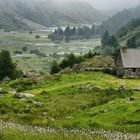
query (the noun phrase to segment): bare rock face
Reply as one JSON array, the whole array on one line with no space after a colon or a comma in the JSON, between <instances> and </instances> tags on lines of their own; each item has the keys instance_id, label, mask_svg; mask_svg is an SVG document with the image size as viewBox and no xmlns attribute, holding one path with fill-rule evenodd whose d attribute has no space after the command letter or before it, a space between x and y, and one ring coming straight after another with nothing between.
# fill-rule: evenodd
<instances>
[{"instance_id":1,"label":"bare rock face","mask_svg":"<svg viewBox=\"0 0 140 140\"><path fill-rule=\"evenodd\" d=\"M27 98L31 98L35 96L36 95L34 95L30 93L16 93L15 92L14 97L20 99Z\"/></svg>"}]
</instances>

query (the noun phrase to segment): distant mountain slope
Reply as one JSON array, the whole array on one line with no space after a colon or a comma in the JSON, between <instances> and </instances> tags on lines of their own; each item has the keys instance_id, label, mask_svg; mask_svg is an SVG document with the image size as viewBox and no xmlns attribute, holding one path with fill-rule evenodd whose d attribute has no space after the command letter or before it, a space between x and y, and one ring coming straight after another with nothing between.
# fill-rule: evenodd
<instances>
[{"instance_id":1,"label":"distant mountain slope","mask_svg":"<svg viewBox=\"0 0 140 140\"><path fill-rule=\"evenodd\" d=\"M31 25L26 24L29 22L23 22L26 20L39 24L45 26L68 25L66 24L87 24L100 23L107 18L104 16L97 10L89 4L87 2L73 1L58 2L58 0L35 1L30 0L32 1L22 0L24 1L18 0L0 0L0 28L20 29L26 29L30 28Z\"/></svg>"},{"instance_id":2,"label":"distant mountain slope","mask_svg":"<svg viewBox=\"0 0 140 140\"><path fill-rule=\"evenodd\" d=\"M136 44L139 48L140 46L140 18L136 19L134 19L125 26L121 28L117 34L117 38L118 37L120 41L123 46L126 45L127 40L133 37L135 37L136 40Z\"/></svg>"},{"instance_id":3,"label":"distant mountain slope","mask_svg":"<svg viewBox=\"0 0 140 140\"><path fill-rule=\"evenodd\" d=\"M110 33L114 33L113 34L117 32L120 28L124 26L130 21L133 19L138 18L140 17L140 5L134 8L123 10L123 11L118 13L107 20L108 21L103 22L98 31L99 34L103 34L107 29Z\"/></svg>"}]
</instances>

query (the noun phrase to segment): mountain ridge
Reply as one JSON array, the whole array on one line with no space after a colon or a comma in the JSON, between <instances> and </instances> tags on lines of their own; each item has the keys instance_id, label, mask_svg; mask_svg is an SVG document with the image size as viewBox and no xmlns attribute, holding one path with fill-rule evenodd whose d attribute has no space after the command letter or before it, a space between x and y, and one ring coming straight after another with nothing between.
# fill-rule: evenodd
<instances>
[{"instance_id":1,"label":"mountain ridge","mask_svg":"<svg viewBox=\"0 0 140 140\"><path fill-rule=\"evenodd\" d=\"M62 4L58 4L53 1L41 1L29 2L25 0L23 1L16 0L12 1L7 0L5 1L0 0L0 24L0 28L22 29L27 29L32 28L26 23L24 23L22 19L26 19L30 21L34 22L43 26L59 26L71 24L90 24L102 22L102 21L107 18L103 15L97 10L92 6L86 2L81 2L67 1ZM4 15L2 17L1 13L4 13L2 12L9 14L11 18L9 18ZM16 19L16 24L12 21Z\"/></svg>"}]
</instances>

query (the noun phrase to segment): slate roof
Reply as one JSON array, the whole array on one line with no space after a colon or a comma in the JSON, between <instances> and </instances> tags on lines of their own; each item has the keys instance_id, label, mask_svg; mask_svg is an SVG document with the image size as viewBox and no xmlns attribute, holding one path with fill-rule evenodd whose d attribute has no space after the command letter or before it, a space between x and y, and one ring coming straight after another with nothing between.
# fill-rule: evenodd
<instances>
[{"instance_id":1,"label":"slate roof","mask_svg":"<svg viewBox=\"0 0 140 140\"><path fill-rule=\"evenodd\" d=\"M125 68L140 68L140 49L121 49L120 52L121 52L121 56L124 69Z\"/></svg>"}]
</instances>

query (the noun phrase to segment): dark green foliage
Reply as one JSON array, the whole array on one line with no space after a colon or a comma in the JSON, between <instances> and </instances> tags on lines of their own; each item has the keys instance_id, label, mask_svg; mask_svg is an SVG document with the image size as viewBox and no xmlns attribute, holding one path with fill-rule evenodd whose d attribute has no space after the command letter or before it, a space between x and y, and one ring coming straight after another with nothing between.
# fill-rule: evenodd
<instances>
[{"instance_id":1,"label":"dark green foliage","mask_svg":"<svg viewBox=\"0 0 140 140\"><path fill-rule=\"evenodd\" d=\"M67 67L71 67L71 68L75 65L73 64L77 64L81 62L82 60L83 62L83 57L81 56L76 56L72 53L66 57L60 64L60 68L62 68L62 69Z\"/></svg>"},{"instance_id":2,"label":"dark green foliage","mask_svg":"<svg viewBox=\"0 0 140 140\"><path fill-rule=\"evenodd\" d=\"M81 56L77 56L72 53L66 56L64 60L59 64L58 64L55 60L52 64L50 73L52 74L60 72L62 68L63 69L68 67L72 68L75 64L78 64L85 60L87 58L93 58L95 56L100 55L98 53L94 53L90 50L88 53L82 56L81 54Z\"/></svg>"},{"instance_id":3,"label":"dark green foliage","mask_svg":"<svg viewBox=\"0 0 140 140\"><path fill-rule=\"evenodd\" d=\"M94 58L92 57L96 56L101 54L95 52L94 54L90 49L89 52L84 55L84 58Z\"/></svg>"},{"instance_id":4,"label":"dark green foliage","mask_svg":"<svg viewBox=\"0 0 140 140\"><path fill-rule=\"evenodd\" d=\"M36 50L31 50L30 53L32 54L39 55L40 54L39 50L35 49Z\"/></svg>"},{"instance_id":5,"label":"dark green foliage","mask_svg":"<svg viewBox=\"0 0 140 140\"><path fill-rule=\"evenodd\" d=\"M61 69L60 68L56 61L53 61L52 66L51 64L51 69L50 74L58 73Z\"/></svg>"},{"instance_id":6,"label":"dark green foliage","mask_svg":"<svg viewBox=\"0 0 140 140\"><path fill-rule=\"evenodd\" d=\"M108 31L106 31L103 36L101 42L103 47L104 46L105 46L109 44L109 40L110 36Z\"/></svg>"},{"instance_id":7,"label":"dark green foliage","mask_svg":"<svg viewBox=\"0 0 140 140\"><path fill-rule=\"evenodd\" d=\"M23 54L22 51L18 50L16 50L12 53L17 54Z\"/></svg>"},{"instance_id":8,"label":"dark green foliage","mask_svg":"<svg viewBox=\"0 0 140 140\"><path fill-rule=\"evenodd\" d=\"M12 59L10 55L9 51L5 50L2 50L0 54L0 80L1 80L6 77L8 77L12 79L16 78L16 70L17 72L16 67L16 63L15 65L12 61Z\"/></svg>"},{"instance_id":9,"label":"dark green foliage","mask_svg":"<svg viewBox=\"0 0 140 140\"><path fill-rule=\"evenodd\" d=\"M60 28L58 26L58 29L53 32L53 33L48 36L52 41L56 41L57 40L62 41L64 38L66 42L69 42L70 40L81 39L90 39L94 34L95 36L95 28L94 24L91 28L87 26L79 27L79 28L67 26L64 31Z\"/></svg>"},{"instance_id":10,"label":"dark green foliage","mask_svg":"<svg viewBox=\"0 0 140 140\"><path fill-rule=\"evenodd\" d=\"M106 31L103 36L101 41L102 45L103 53L105 55L112 55L116 49L119 45L118 41L114 35L109 35L109 33L110 32Z\"/></svg>"},{"instance_id":11,"label":"dark green foliage","mask_svg":"<svg viewBox=\"0 0 140 140\"><path fill-rule=\"evenodd\" d=\"M102 45L103 47L108 46L115 48L117 48L119 44L115 36L113 35L110 36L108 31L106 31L103 36L102 39L101 43L102 41Z\"/></svg>"},{"instance_id":12,"label":"dark green foliage","mask_svg":"<svg viewBox=\"0 0 140 140\"><path fill-rule=\"evenodd\" d=\"M95 35L95 31L96 31L94 23L91 28L91 35Z\"/></svg>"},{"instance_id":13,"label":"dark green foliage","mask_svg":"<svg viewBox=\"0 0 140 140\"><path fill-rule=\"evenodd\" d=\"M71 30L69 26L67 26L64 32L65 37L68 38L71 36Z\"/></svg>"},{"instance_id":14,"label":"dark green foliage","mask_svg":"<svg viewBox=\"0 0 140 140\"><path fill-rule=\"evenodd\" d=\"M40 36L39 35L35 35L35 38L40 38Z\"/></svg>"},{"instance_id":15,"label":"dark green foliage","mask_svg":"<svg viewBox=\"0 0 140 140\"><path fill-rule=\"evenodd\" d=\"M132 38L131 36L131 38L127 40L127 47L130 48L137 48L136 41L136 39L134 35Z\"/></svg>"},{"instance_id":16,"label":"dark green foliage","mask_svg":"<svg viewBox=\"0 0 140 140\"><path fill-rule=\"evenodd\" d=\"M27 47L25 45L23 48L22 46L22 51L27 52Z\"/></svg>"},{"instance_id":17,"label":"dark green foliage","mask_svg":"<svg viewBox=\"0 0 140 140\"><path fill-rule=\"evenodd\" d=\"M139 18L140 16L140 5L134 8L126 9L121 12L119 12L115 15L111 17L106 21L102 23L100 27L98 29L98 34L99 34L103 35L107 29L109 32L109 33L113 34L117 33L120 29L121 28L123 28L121 30L122 35L126 34L126 29L121 27L124 27L122 26L124 26L133 19L135 18ZM136 23L134 23L137 27L137 24L140 24L140 22L138 21L133 21Z\"/></svg>"},{"instance_id":18,"label":"dark green foliage","mask_svg":"<svg viewBox=\"0 0 140 140\"><path fill-rule=\"evenodd\" d=\"M39 51L40 50L34 49L36 50L31 50L30 53L33 54L34 54L41 57L46 57L46 54Z\"/></svg>"},{"instance_id":19,"label":"dark green foliage","mask_svg":"<svg viewBox=\"0 0 140 140\"><path fill-rule=\"evenodd\" d=\"M140 27L140 18L136 18L138 19L134 19L127 23L127 25L123 27L118 31L117 36L120 38L124 36L130 31Z\"/></svg>"}]
</instances>

